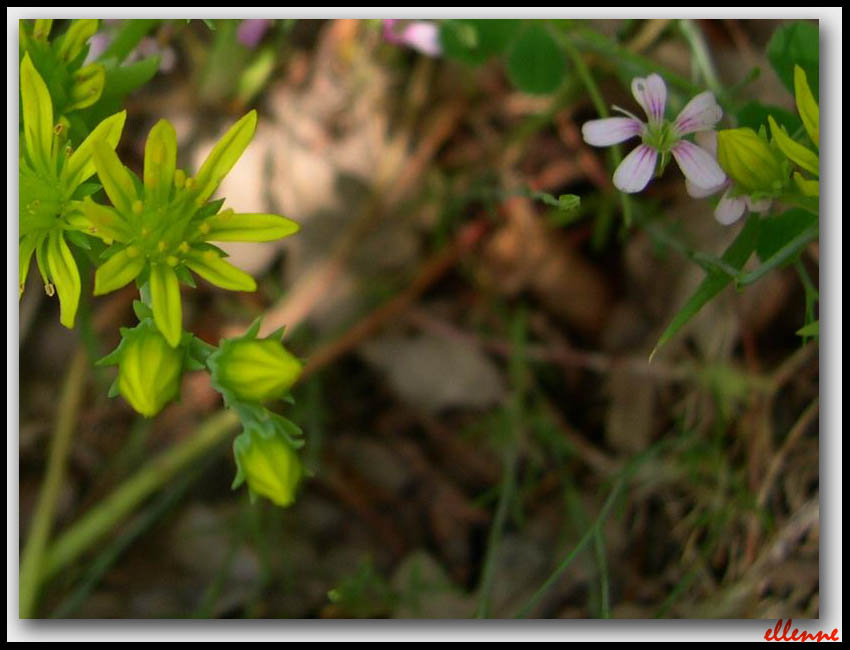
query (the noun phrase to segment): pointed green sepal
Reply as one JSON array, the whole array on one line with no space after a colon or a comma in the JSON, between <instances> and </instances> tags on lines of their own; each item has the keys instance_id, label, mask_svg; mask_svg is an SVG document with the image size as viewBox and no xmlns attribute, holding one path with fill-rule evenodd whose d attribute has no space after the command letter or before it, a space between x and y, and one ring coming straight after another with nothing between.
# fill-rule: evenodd
<instances>
[{"instance_id":1,"label":"pointed green sepal","mask_svg":"<svg viewBox=\"0 0 850 650\"><path fill-rule=\"evenodd\" d=\"M103 295L124 287L136 278L146 264L146 259L138 247L134 245L130 245L111 256L105 263L98 268L95 274L95 283L94 292L95 296Z\"/></svg>"},{"instance_id":2,"label":"pointed green sepal","mask_svg":"<svg viewBox=\"0 0 850 650\"><path fill-rule=\"evenodd\" d=\"M795 93L795 98L798 111L804 126L813 144L819 148L819 107L808 84L805 72L799 65L795 65L794 71Z\"/></svg>"},{"instance_id":3,"label":"pointed green sepal","mask_svg":"<svg viewBox=\"0 0 850 650\"><path fill-rule=\"evenodd\" d=\"M27 52L21 62L20 71L20 83L22 106L22 117L25 145L32 161L41 172L51 169L53 133L53 108L51 98L44 80L35 68Z\"/></svg>"},{"instance_id":4,"label":"pointed green sepal","mask_svg":"<svg viewBox=\"0 0 850 650\"><path fill-rule=\"evenodd\" d=\"M817 154L795 141L785 132L784 128L778 125L772 116L768 117L774 141L779 148L789 159L800 167L816 176L819 176L819 159Z\"/></svg>"},{"instance_id":5,"label":"pointed green sepal","mask_svg":"<svg viewBox=\"0 0 850 650\"><path fill-rule=\"evenodd\" d=\"M66 187L75 188L92 176L96 171L93 159L93 144L97 141L103 141L114 151L121 137L127 114L124 110L105 119L98 124L68 159L61 172L61 178Z\"/></svg>"},{"instance_id":6,"label":"pointed green sepal","mask_svg":"<svg viewBox=\"0 0 850 650\"><path fill-rule=\"evenodd\" d=\"M252 139L256 128L257 120L257 111L252 110L231 127L228 131L215 146L201 167L195 179L198 194L197 203L203 203L214 193L223 179L236 163Z\"/></svg>"},{"instance_id":7,"label":"pointed green sepal","mask_svg":"<svg viewBox=\"0 0 850 650\"><path fill-rule=\"evenodd\" d=\"M176 167L177 149L177 142L175 129L168 120L162 119L151 130L145 145L144 171L143 175L146 199L152 199L155 203L164 204L168 201L173 182Z\"/></svg>"},{"instance_id":8,"label":"pointed green sepal","mask_svg":"<svg viewBox=\"0 0 850 650\"><path fill-rule=\"evenodd\" d=\"M177 277L173 269L166 264L159 263L151 265L149 280L154 321L170 346L175 348L180 342L182 330L182 309L179 285Z\"/></svg>"},{"instance_id":9,"label":"pointed green sepal","mask_svg":"<svg viewBox=\"0 0 850 650\"><path fill-rule=\"evenodd\" d=\"M301 227L296 222L279 215L256 213L235 213L231 210L226 210L207 219L199 226L204 239L210 241L249 241L258 242L273 241L289 236L298 232Z\"/></svg>"},{"instance_id":10,"label":"pointed green sepal","mask_svg":"<svg viewBox=\"0 0 850 650\"><path fill-rule=\"evenodd\" d=\"M92 148L94 165L105 192L116 209L124 216L133 214L132 209L133 204L138 198L133 180L131 175L121 162L114 150L105 141L93 141Z\"/></svg>"},{"instance_id":11,"label":"pointed green sepal","mask_svg":"<svg viewBox=\"0 0 850 650\"><path fill-rule=\"evenodd\" d=\"M60 323L68 328L73 328L81 290L81 281L76 262L64 238L61 230L55 230L49 234L47 249L47 264L60 301Z\"/></svg>"},{"instance_id":12,"label":"pointed green sepal","mask_svg":"<svg viewBox=\"0 0 850 650\"><path fill-rule=\"evenodd\" d=\"M185 264L194 272L209 282L227 290L252 292L256 290L256 282L250 275L230 264L220 257L216 252L209 250L201 252L193 249L186 255Z\"/></svg>"},{"instance_id":13,"label":"pointed green sepal","mask_svg":"<svg viewBox=\"0 0 850 650\"><path fill-rule=\"evenodd\" d=\"M70 26L61 38L58 49L58 57L66 63L71 62L79 56L89 39L94 35L98 28L99 22L97 19L78 19L72 21Z\"/></svg>"}]
</instances>

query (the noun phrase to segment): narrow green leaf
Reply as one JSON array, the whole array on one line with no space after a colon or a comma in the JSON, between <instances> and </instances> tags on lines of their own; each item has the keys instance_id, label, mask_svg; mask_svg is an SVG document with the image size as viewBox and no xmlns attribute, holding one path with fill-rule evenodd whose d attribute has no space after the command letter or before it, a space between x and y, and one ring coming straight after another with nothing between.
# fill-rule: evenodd
<instances>
[{"instance_id":1,"label":"narrow green leaf","mask_svg":"<svg viewBox=\"0 0 850 650\"><path fill-rule=\"evenodd\" d=\"M107 195L117 210L124 215L132 215L132 203L138 199L132 178L121 162L114 150L105 141L93 141L93 161L101 182Z\"/></svg>"},{"instance_id":2,"label":"narrow green leaf","mask_svg":"<svg viewBox=\"0 0 850 650\"><path fill-rule=\"evenodd\" d=\"M784 154L793 162L805 170L819 177L819 158L817 154L790 138L783 128L779 126L773 118L769 117L772 135L777 145Z\"/></svg>"},{"instance_id":3,"label":"narrow green leaf","mask_svg":"<svg viewBox=\"0 0 850 650\"><path fill-rule=\"evenodd\" d=\"M186 257L185 264L194 272L211 283L224 289L236 291L256 291L256 283L251 276L230 264L221 258L213 251L200 252L193 249Z\"/></svg>"},{"instance_id":4,"label":"narrow green leaf","mask_svg":"<svg viewBox=\"0 0 850 650\"><path fill-rule=\"evenodd\" d=\"M787 242L778 250L765 260L761 266L749 272L740 274L736 278L736 285L743 286L750 284L758 280L772 270L781 266L790 261L804 249L810 243L818 238L819 230L818 223L811 225Z\"/></svg>"},{"instance_id":5,"label":"narrow green leaf","mask_svg":"<svg viewBox=\"0 0 850 650\"><path fill-rule=\"evenodd\" d=\"M165 204L168 200L176 168L177 148L177 142L175 128L167 120L161 119L150 131L146 144L144 162L144 182L146 198L152 198L156 204Z\"/></svg>"},{"instance_id":6,"label":"narrow green leaf","mask_svg":"<svg viewBox=\"0 0 850 650\"><path fill-rule=\"evenodd\" d=\"M819 197L819 180L806 179L798 172L794 172L793 176L793 180L803 195L807 197Z\"/></svg>"},{"instance_id":7,"label":"narrow green leaf","mask_svg":"<svg viewBox=\"0 0 850 650\"><path fill-rule=\"evenodd\" d=\"M182 309L179 285L177 277L173 269L166 264L151 264L149 281L150 285L152 307L155 324L171 347L175 347L179 344L182 332Z\"/></svg>"},{"instance_id":8,"label":"narrow green leaf","mask_svg":"<svg viewBox=\"0 0 850 650\"><path fill-rule=\"evenodd\" d=\"M796 64L794 69L795 91L795 99L798 111L807 132L813 144L819 148L819 107L813 96L812 92L808 84L804 70Z\"/></svg>"},{"instance_id":9,"label":"narrow green leaf","mask_svg":"<svg viewBox=\"0 0 850 650\"><path fill-rule=\"evenodd\" d=\"M136 278L145 265L146 259L135 246L130 246L113 255L102 265L98 268L95 274L95 280L94 295L97 296L109 293L125 286Z\"/></svg>"},{"instance_id":10,"label":"narrow green leaf","mask_svg":"<svg viewBox=\"0 0 850 650\"><path fill-rule=\"evenodd\" d=\"M72 154L62 169L61 178L67 189L75 189L95 173L95 166L93 160L93 143L100 140L105 141L114 151L120 139L126 119L126 109L109 117L102 121L89 135Z\"/></svg>"},{"instance_id":11,"label":"narrow green leaf","mask_svg":"<svg viewBox=\"0 0 850 650\"><path fill-rule=\"evenodd\" d=\"M201 227L204 234L204 239L210 241L251 241L260 242L277 240L291 235L299 231L300 226L295 222L285 217L271 214L251 213L237 213L227 210L205 220Z\"/></svg>"},{"instance_id":12,"label":"narrow green leaf","mask_svg":"<svg viewBox=\"0 0 850 650\"><path fill-rule=\"evenodd\" d=\"M709 273L688 301L676 315L673 320L661 336L650 357L650 361L655 353L668 341L715 296L733 280L728 274L718 271ZM754 251L757 243L760 223L758 216L751 216L748 220L739 234L721 257L722 261L737 269L741 269Z\"/></svg>"},{"instance_id":13,"label":"narrow green leaf","mask_svg":"<svg viewBox=\"0 0 850 650\"><path fill-rule=\"evenodd\" d=\"M47 264L60 301L60 323L68 328L73 328L81 290L81 283L78 268L71 252L65 241L61 230L55 230L49 234L47 249Z\"/></svg>"},{"instance_id":14,"label":"narrow green leaf","mask_svg":"<svg viewBox=\"0 0 850 650\"><path fill-rule=\"evenodd\" d=\"M800 329L795 333L802 337L819 337L819 321L813 321Z\"/></svg>"},{"instance_id":15,"label":"narrow green leaf","mask_svg":"<svg viewBox=\"0 0 850 650\"><path fill-rule=\"evenodd\" d=\"M198 203L203 203L214 193L223 179L236 163L252 139L256 128L257 120L257 111L252 110L231 127L221 140L216 144L199 171L195 179L198 193Z\"/></svg>"},{"instance_id":16,"label":"narrow green leaf","mask_svg":"<svg viewBox=\"0 0 850 650\"><path fill-rule=\"evenodd\" d=\"M44 81L35 68L27 52L22 61L20 69L20 78L22 109L23 113L21 117L23 121L25 144L32 160L43 172L51 168L53 132L53 109L49 92Z\"/></svg>"}]
</instances>

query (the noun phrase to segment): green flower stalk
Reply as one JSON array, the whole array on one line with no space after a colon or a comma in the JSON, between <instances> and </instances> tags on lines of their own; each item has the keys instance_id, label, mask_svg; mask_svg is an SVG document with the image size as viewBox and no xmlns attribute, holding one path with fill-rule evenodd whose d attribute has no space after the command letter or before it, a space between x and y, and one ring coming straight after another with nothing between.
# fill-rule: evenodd
<instances>
[{"instance_id":1,"label":"green flower stalk","mask_svg":"<svg viewBox=\"0 0 850 650\"><path fill-rule=\"evenodd\" d=\"M161 120L152 128L146 143L142 181L123 165L111 147L96 143L94 149L94 166L113 207L103 206L86 199L81 208L89 228L110 245L108 259L96 270L94 295L102 295L123 287L135 279L140 286L149 285L154 322L170 346L177 347L183 330L179 283L192 284L191 271L213 284L229 290L254 292L256 285L254 278L223 260L226 254L208 241L270 241L291 235L298 231L297 223L279 215L234 213L232 209L220 210L223 200L207 202L253 138L257 120L257 112L251 111L236 123L213 149L195 177L189 177L176 167L177 151L176 133L169 121Z\"/></svg>"},{"instance_id":2,"label":"green flower stalk","mask_svg":"<svg viewBox=\"0 0 850 650\"><path fill-rule=\"evenodd\" d=\"M74 151L67 139L67 121L61 120L55 124L52 100L44 81L26 53L20 67L22 122L23 129L19 162L19 285L21 295L27 276L33 252L48 294L58 293L60 304L60 321L65 327L73 328L81 287L79 269L65 238L84 244L75 231L80 230L79 199L96 190L98 185L85 182L95 173L93 158L95 144L110 151L116 147L124 126L126 110L104 119Z\"/></svg>"},{"instance_id":3,"label":"green flower stalk","mask_svg":"<svg viewBox=\"0 0 850 650\"><path fill-rule=\"evenodd\" d=\"M259 496L266 497L278 506L285 507L291 505L295 499L295 491L303 473L301 462L291 444L283 437L274 433L268 434L255 429L248 429L234 440L234 456L237 466L237 474L232 485L234 489L247 482L252 500Z\"/></svg>"},{"instance_id":4,"label":"green flower stalk","mask_svg":"<svg viewBox=\"0 0 850 650\"><path fill-rule=\"evenodd\" d=\"M110 392L110 396L120 393L135 410L146 417L153 417L167 404L179 395L180 382L187 353L181 348L174 348L169 344L149 318L145 318L136 328L121 328L122 340L118 347L111 353L99 361L97 365L118 365L118 375Z\"/></svg>"}]
</instances>

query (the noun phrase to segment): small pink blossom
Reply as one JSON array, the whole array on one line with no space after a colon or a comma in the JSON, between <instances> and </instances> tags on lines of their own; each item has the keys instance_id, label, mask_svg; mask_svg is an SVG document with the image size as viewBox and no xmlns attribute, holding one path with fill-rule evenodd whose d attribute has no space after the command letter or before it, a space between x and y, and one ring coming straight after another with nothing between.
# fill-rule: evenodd
<instances>
[{"instance_id":1,"label":"small pink blossom","mask_svg":"<svg viewBox=\"0 0 850 650\"><path fill-rule=\"evenodd\" d=\"M671 123L665 119L666 98L667 92L664 80L656 73L644 78L634 78L631 85L632 94L646 113L648 121L644 122L632 114L618 107L614 108L627 116L600 119L587 122L581 127L584 140L594 146L609 146L640 135L642 143L624 158L615 172L613 179L614 185L623 192L634 193L645 189L656 170L660 153L663 165L669 152L677 163L688 181L696 187L705 188L718 186L727 179L714 157L705 150L682 137L689 134L713 129L722 116L722 111L711 92L704 92L694 97Z\"/></svg>"},{"instance_id":2,"label":"small pink blossom","mask_svg":"<svg viewBox=\"0 0 850 650\"><path fill-rule=\"evenodd\" d=\"M407 46L429 56L435 57L443 53L439 38L439 28L434 22L414 21L408 23L398 32L397 25L400 21L396 19L384 19L383 24L383 33L384 39L391 43Z\"/></svg>"}]
</instances>

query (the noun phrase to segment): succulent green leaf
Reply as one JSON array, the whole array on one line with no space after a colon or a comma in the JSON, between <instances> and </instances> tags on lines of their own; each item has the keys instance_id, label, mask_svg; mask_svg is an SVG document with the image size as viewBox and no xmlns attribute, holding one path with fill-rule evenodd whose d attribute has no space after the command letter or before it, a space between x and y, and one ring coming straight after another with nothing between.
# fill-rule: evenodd
<instances>
[{"instance_id":1,"label":"succulent green leaf","mask_svg":"<svg viewBox=\"0 0 850 650\"><path fill-rule=\"evenodd\" d=\"M773 137L776 144L785 155L793 162L805 170L819 177L819 162L818 155L790 138L783 128L779 126L773 118L769 116L769 121Z\"/></svg>"},{"instance_id":2,"label":"succulent green leaf","mask_svg":"<svg viewBox=\"0 0 850 650\"><path fill-rule=\"evenodd\" d=\"M794 70L795 92L795 97L797 108L804 126L813 144L819 148L819 108L807 81L805 71L799 66L795 66Z\"/></svg>"},{"instance_id":3,"label":"succulent green leaf","mask_svg":"<svg viewBox=\"0 0 850 650\"><path fill-rule=\"evenodd\" d=\"M291 235L299 231L300 226L295 222L285 217L271 214L253 213L233 213L230 209L206 219L201 226L205 241L249 241L260 242L277 240Z\"/></svg>"},{"instance_id":4,"label":"succulent green leaf","mask_svg":"<svg viewBox=\"0 0 850 650\"><path fill-rule=\"evenodd\" d=\"M94 34L97 30L99 22L97 19L78 19L72 21L71 25L62 37L59 45L58 54L59 58L67 63L74 60L82 51L88 41Z\"/></svg>"},{"instance_id":5,"label":"succulent green leaf","mask_svg":"<svg viewBox=\"0 0 850 650\"><path fill-rule=\"evenodd\" d=\"M73 83L70 94L71 104L66 110L70 111L89 107L98 101L104 89L106 76L103 64L93 63L77 71L73 75Z\"/></svg>"},{"instance_id":6,"label":"succulent green leaf","mask_svg":"<svg viewBox=\"0 0 850 650\"><path fill-rule=\"evenodd\" d=\"M138 198L132 178L121 162L114 150L105 141L93 141L93 161L100 180L107 195L117 210L124 215L132 214L132 205Z\"/></svg>"},{"instance_id":7,"label":"succulent green leaf","mask_svg":"<svg viewBox=\"0 0 850 650\"><path fill-rule=\"evenodd\" d=\"M50 168L53 134L53 109L51 99L46 84L35 68L27 52L22 60L20 71L20 79L25 145L33 162L42 172Z\"/></svg>"},{"instance_id":8,"label":"succulent green leaf","mask_svg":"<svg viewBox=\"0 0 850 650\"><path fill-rule=\"evenodd\" d=\"M101 266L97 270L95 274L95 280L94 295L97 296L109 293L125 286L137 277L145 265L146 259L138 248L132 245L114 254Z\"/></svg>"},{"instance_id":9,"label":"succulent green leaf","mask_svg":"<svg viewBox=\"0 0 850 650\"><path fill-rule=\"evenodd\" d=\"M203 203L214 193L223 179L236 163L252 139L256 128L257 120L257 111L252 110L231 127L223 137L215 146L201 167L195 179L198 193L198 203Z\"/></svg>"},{"instance_id":10,"label":"succulent green leaf","mask_svg":"<svg viewBox=\"0 0 850 650\"><path fill-rule=\"evenodd\" d=\"M228 263L212 250L204 251L191 250L186 256L185 263L192 271L211 283L224 289L236 291L256 291L256 283L250 275Z\"/></svg>"},{"instance_id":11,"label":"succulent green leaf","mask_svg":"<svg viewBox=\"0 0 850 650\"><path fill-rule=\"evenodd\" d=\"M144 162L144 175L145 197L152 199L156 203L163 204L167 202L173 181L176 166L177 150L177 142L175 128L166 120L162 118L151 130L146 143Z\"/></svg>"},{"instance_id":12,"label":"succulent green leaf","mask_svg":"<svg viewBox=\"0 0 850 650\"><path fill-rule=\"evenodd\" d=\"M51 277L58 293L60 302L60 323L68 328L73 328L81 290L81 283L78 268L61 230L56 229L50 233L47 246L47 263Z\"/></svg>"},{"instance_id":13,"label":"succulent green leaf","mask_svg":"<svg viewBox=\"0 0 850 650\"><path fill-rule=\"evenodd\" d=\"M101 121L72 154L63 168L61 175L63 183L69 188L76 188L96 172L93 158L93 142L102 140L114 150L120 139L126 119L126 109Z\"/></svg>"}]
</instances>

